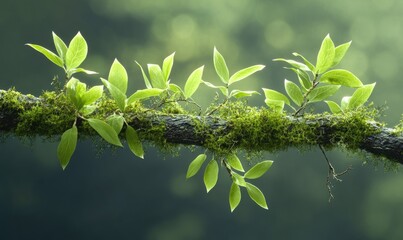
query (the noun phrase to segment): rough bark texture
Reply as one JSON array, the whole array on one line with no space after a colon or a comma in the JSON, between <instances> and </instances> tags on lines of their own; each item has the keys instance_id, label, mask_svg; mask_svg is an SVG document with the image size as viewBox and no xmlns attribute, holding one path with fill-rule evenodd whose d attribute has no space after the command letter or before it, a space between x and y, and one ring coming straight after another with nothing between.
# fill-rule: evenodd
<instances>
[{"instance_id":1,"label":"rough bark texture","mask_svg":"<svg viewBox=\"0 0 403 240\"><path fill-rule=\"evenodd\" d=\"M128 123L140 132L150 131L146 140L154 141L157 137L161 138L168 143L176 144L195 145L206 147L206 141L214 141L231 134L235 136L232 140L230 146L222 145L223 147L240 148L253 148L253 145L243 144L248 142L248 134L240 135L232 131L238 131L233 128L233 121L229 116L225 119L213 116L197 116L178 114L166 114L153 112L143 114L140 116L127 114L127 119L130 119ZM368 123L369 128L372 128L374 133L363 138L358 143L354 143L352 147L349 144L349 139L340 140L336 138L341 132L348 131L349 126L337 123L338 119L323 118L306 120L299 118L293 118L285 116L283 120L291 122L287 129L291 129L295 126L303 124L312 127L317 137L308 143L312 145L318 144L333 147L339 144L347 145L347 148L357 148L373 154L377 156L381 156L398 163L403 164L403 136L394 134L392 129L381 127L381 125L376 123ZM6 103L5 95L6 91L0 90L0 132L5 132L14 133L21 119L21 114L35 106L41 106L45 108L55 107L40 98L24 95L19 95L18 98L19 105ZM293 141L286 142L278 140L268 127L257 134L259 139L266 142L259 142L259 146L269 145L273 142L279 141L285 145L284 148L293 147ZM64 130L55 124L61 124L49 121L46 126L40 126L46 129L57 129L54 131L50 131L52 135L62 134ZM27 136L43 135L42 129L34 124L28 129ZM85 124L78 123L83 133L90 134L96 133L86 128ZM157 127L161 128L158 132L159 136L153 136L151 129ZM62 123L67 126L71 125L71 119L64 119L68 123ZM198 123L203 123L203 128L199 127ZM255 150L266 150L261 147ZM53 116L43 116L50 119ZM283 134L287 134L286 130Z\"/></svg>"}]
</instances>

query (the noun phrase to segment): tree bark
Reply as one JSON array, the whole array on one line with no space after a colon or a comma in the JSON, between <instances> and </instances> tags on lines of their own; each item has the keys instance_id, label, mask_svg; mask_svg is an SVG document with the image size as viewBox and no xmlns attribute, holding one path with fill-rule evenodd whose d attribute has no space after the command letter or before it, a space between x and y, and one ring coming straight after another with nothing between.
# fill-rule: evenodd
<instances>
[{"instance_id":1,"label":"tree bark","mask_svg":"<svg viewBox=\"0 0 403 240\"><path fill-rule=\"evenodd\" d=\"M351 131L351 126L346 125L345 118L335 115L321 115L316 118L307 119L290 117L284 115L281 120L287 122L286 128L272 129L270 119L266 119L259 115L262 120L257 131L249 126L239 128L236 116L219 117L215 116L200 116L181 114L170 114L154 111L146 111L142 113L125 113L125 117L130 125L136 129L144 140L174 144L195 145L209 148L216 144L214 150L222 149L243 149L248 151L261 150L275 151L292 147L316 146L321 145L327 147L345 147L351 150L362 150L398 163L403 164L403 134L397 134L390 128L386 128L375 122L365 122L362 127L366 131L371 133L357 139L345 132ZM57 118L58 111L54 110L60 108L59 113L72 112L66 107L55 105L42 98L21 94L11 95L18 101L14 103L9 91L0 90L0 132L26 136L43 135L60 135L74 122L74 116L61 119ZM23 127L24 131L21 131L23 118L24 113L35 108L45 109L37 112L38 116L27 125ZM85 123L78 121L79 134L96 135L95 131L91 130ZM291 133L305 135L306 142L293 140ZM43 119L58 119L54 121L43 121ZM228 142L219 142L225 137ZM53 109L52 111L46 111L46 109ZM309 132L304 131L309 128Z\"/></svg>"}]
</instances>

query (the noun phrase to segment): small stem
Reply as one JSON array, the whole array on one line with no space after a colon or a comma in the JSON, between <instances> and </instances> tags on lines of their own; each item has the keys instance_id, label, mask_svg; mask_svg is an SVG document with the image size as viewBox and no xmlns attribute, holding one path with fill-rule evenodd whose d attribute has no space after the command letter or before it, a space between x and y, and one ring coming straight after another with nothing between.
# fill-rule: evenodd
<instances>
[{"instance_id":1,"label":"small stem","mask_svg":"<svg viewBox=\"0 0 403 240\"><path fill-rule=\"evenodd\" d=\"M309 101L309 99L307 98L310 93L316 88L319 83L317 80L319 76L318 74L315 74L315 76L312 83L313 84L311 88L307 90L307 91L303 96L303 102L299 108L297 109L293 115L295 117L297 117L299 113L303 111L306 107Z\"/></svg>"}]
</instances>

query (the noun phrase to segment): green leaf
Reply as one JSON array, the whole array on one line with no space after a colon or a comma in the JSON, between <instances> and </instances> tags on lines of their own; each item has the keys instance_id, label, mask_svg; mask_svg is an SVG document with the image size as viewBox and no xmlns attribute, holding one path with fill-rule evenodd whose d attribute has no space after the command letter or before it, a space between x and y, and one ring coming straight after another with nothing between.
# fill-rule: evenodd
<instances>
[{"instance_id":1,"label":"green leaf","mask_svg":"<svg viewBox=\"0 0 403 240\"><path fill-rule=\"evenodd\" d=\"M115 101L118 107L121 111L124 111L126 106L126 95L123 93L116 87L110 83L106 80L102 78L101 79L103 83L110 93Z\"/></svg>"},{"instance_id":2,"label":"green leaf","mask_svg":"<svg viewBox=\"0 0 403 240\"><path fill-rule=\"evenodd\" d=\"M139 67L142 73L143 78L146 86L148 88L152 88L152 86L149 80L142 67L137 61L135 61L136 63Z\"/></svg>"},{"instance_id":3,"label":"green leaf","mask_svg":"<svg viewBox=\"0 0 403 240\"><path fill-rule=\"evenodd\" d=\"M229 71L224 58L218 51L215 46L214 48L214 54L213 59L214 65L216 72L220 78L223 83L228 83L229 77Z\"/></svg>"},{"instance_id":4,"label":"green leaf","mask_svg":"<svg viewBox=\"0 0 403 240\"><path fill-rule=\"evenodd\" d=\"M228 94L228 88L227 88L224 86L216 86L210 83L211 82L202 81L205 85L211 88L217 88L226 96L228 96L229 92Z\"/></svg>"},{"instance_id":5,"label":"green leaf","mask_svg":"<svg viewBox=\"0 0 403 240\"><path fill-rule=\"evenodd\" d=\"M207 193L216 185L218 178L219 167L216 160L212 159L208 164L206 167L204 174L204 182L207 192Z\"/></svg>"},{"instance_id":6,"label":"green leaf","mask_svg":"<svg viewBox=\"0 0 403 240\"><path fill-rule=\"evenodd\" d=\"M355 109L363 105L368 99L372 93L373 90L376 84L377 83L371 83L373 84L368 84L361 87L356 90L351 97L350 101L349 101L347 109Z\"/></svg>"},{"instance_id":7,"label":"green leaf","mask_svg":"<svg viewBox=\"0 0 403 240\"><path fill-rule=\"evenodd\" d=\"M78 134L77 128L74 124L73 127L67 130L62 134L60 143L59 144L57 150L58 159L59 159L62 169L64 170L67 166L74 152L76 147Z\"/></svg>"},{"instance_id":8,"label":"green leaf","mask_svg":"<svg viewBox=\"0 0 403 240\"><path fill-rule=\"evenodd\" d=\"M232 172L232 179L234 183L240 186L245 187L246 187L246 182L243 176L240 175L235 172Z\"/></svg>"},{"instance_id":9,"label":"green leaf","mask_svg":"<svg viewBox=\"0 0 403 240\"><path fill-rule=\"evenodd\" d=\"M229 97L241 98L245 97L249 97L253 95L253 94L257 94L260 95L260 93L256 91L244 91L238 90L234 90L230 93Z\"/></svg>"},{"instance_id":10,"label":"green leaf","mask_svg":"<svg viewBox=\"0 0 403 240\"><path fill-rule=\"evenodd\" d=\"M110 116L106 119L106 123L112 127L118 135L120 133L123 127L124 121L124 117L119 115L117 115L115 114Z\"/></svg>"},{"instance_id":11,"label":"green leaf","mask_svg":"<svg viewBox=\"0 0 403 240\"><path fill-rule=\"evenodd\" d=\"M237 156L235 155L237 154L232 153L227 156L227 163L234 169L239 171L244 172L244 170L241 162Z\"/></svg>"},{"instance_id":12,"label":"green leaf","mask_svg":"<svg viewBox=\"0 0 403 240\"><path fill-rule=\"evenodd\" d=\"M169 89L175 93L182 95L184 95L184 93L182 89L177 85L172 83L169 84Z\"/></svg>"},{"instance_id":13,"label":"green leaf","mask_svg":"<svg viewBox=\"0 0 403 240\"><path fill-rule=\"evenodd\" d=\"M340 87L340 85L329 85L327 86L323 86L313 89L307 97L310 103L311 102L317 102L326 99L336 93Z\"/></svg>"},{"instance_id":14,"label":"green leaf","mask_svg":"<svg viewBox=\"0 0 403 240\"><path fill-rule=\"evenodd\" d=\"M132 126L127 125L126 132L126 138L128 145L130 149L137 157L144 158L144 152L142 144L137 133L134 128L130 127Z\"/></svg>"},{"instance_id":15,"label":"green leaf","mask_svg":"<svg viewBox=\"0 0 403 240\"><path fill-rule=\"evenodd\" d=\"M276 112L281 113L283 111L285 103L283 100L279 100L265 99L265 103L272 109Z\"/></svg>"},{"instance_id":16,"label":"green leaf","mask_svg":"<svg viewBox=\"0 0 403 240\"><path fill-rule=\"evenodd\" d=\"M169 79L169 78L172 68L174 62L174 58L175 52L169 56L165 58L163 62L162 69L165 81L166 83Z\"/></svg>"},{"instance_id":17,"label":"green leaf","mask_svg":"<svg viewBox=\"0 0 403 240\"><path fill-rule=\"evenodd\" d=\"M333 114L337 114L342 112L342 109L341 108L336 102L332 101L325 101L327 104L330 110Z\"/></svg>"},{"instance_id":18,"label":"green leaf","mask_svg":"<svg viewBox=\"0 0 403 240\"><path fill-rule=\"evenodd\" d=\"M188 168L186 176L187 179L193 176L198 172L202 165L205 161L207 156L205 155L207 154L200 154L191 162Z\"/></svg>"},{"instance_id":19,"label":"green leaf","mask_svg":"<svg viewBox=\"0 0 403 240\"><path fill-rule=\"evenodd\" d=\"M105 122L101 120L97 119L89 118L91 119L87 119L88 122L93 129L105 140L111 144L118 146L123 147L119 139L118 135L114 129L114 128L109 125Z\"/></svg>"},{"instance_id":20,"label":"green leaf","mask_svg":"<svg viewBox=\"0 0 403 240\"><path fill-rule=\"evenodd\" d=\"M74 104L78 111L79 110L84 106L84 103L82 97L85 94L86 90L86 84L81 82L77 79L73 77L67 82L66 87L66 94L69 100Z\"/></svg>"},{"instance_id":21,"label":"green leaf","mask_svg":"<svg viewBox=\"0 0 403 240\"><path fill-rule=\"evenodd\" d=\"M270 89L263 88L263 89L266 99L282 101L288 105L290 105L290 102L288 98L283 94L277 91Z\"/></svg>"},{"instance_id":22,"label":"green leaf","mask_svg":"<svg viewBox=\"0 0 403 240\"><path fill-rule=\"evenodd\" d=\"M109 75L108 77L108 81L118 89L124 94L126 94L127 90L128 82L128 76L126 70L122 64L116 59L115 59L110 69Z\"/></svg>"},{"instance_id":23,"label":"green leaf","mask_svg":"<svg viewBox=\"0 0 403 240\"><path fill-rule=\"evenodd\" d=\"M76 68L84 61L86 57L88 52L88 48L87 44L85 40L82 36L80 32L78 32L76 36L73 38L69 44L66 54L66 59L65 61L67 70L71 69Z\"/></svg>"},{"instance_id":24,"label":"green leaf","mask_svg":"<svg viewBox=\"0 0 403 240\"><path fill-rule=\"evenodd\" d=\"M336 47L335 50L335 55L332 66L333 67L340 63L342 59L345 55L351 44L351 40L350 42L345 43Z\"/></svg>"},{"instance_id":25,"label":"green leaf","mask_svg":"<svg viewBox=\"0 0 403 240\"><path fill-rule=\"evenodd\" d=\"M165 89L166 89L168 85L164 78L163 73L159 65L155 64L148 64L148 68L152 86L156 88Z\"/></svg>"},{"instance_id":26,"label":"green leaf","mask_svg":"<svg viewBox=\"0 0 403 240\"><path fill-rule=\"evenodd\" d=\"M204 67L203 65L192 72L188 78L185 84L184 91L184 95L186 99L191 97L198 88L201 82L202 82L202 78Z\"/></svg>"},{"instance_id":27,"label":"green leaf","mask_svg":"<svg viewBox=\"0 0 403 240\"><path fill-rule=\"evenodd\" d=\"M94 86L82 95L81 98L84 105L88 105L92 104L96 101L101 97L102 97L103 91L103 86Z\"/></svg>"},{"instance_id":28,"label":"green leaf","mask_svg":"<svg viewBox=\"0 0 403 240\"><path fill-rule=\"evenodd\" d=\"M258 71L260 71L266 66L262 65L255 65L238 71L231 76L228 82L228 85L230 85L238 81L242 80Z\"/></svg>"},{"instance_id":29,"label":"green leaf","mask_svg":"<svg viewBox=\"0 0 403 240\"><path fill-rule=\"evenodd\" d=\"M245 173L244 177L250 179L255 179L260 177L272 166L273 162L274 161L267 160L262 162L261 162L252 167L252 168Z\"/></svg>"},{"instance_id":30,"label":"green leaf","mask_svg":"<svg viewBox=\"0 0 403 240\"><path fill-rule=\"evenodd\" d=\"M146 89L138 90L130 96L127 100L127 105L130 105L136 101L152 97L158 96L165 91L165 90L157 88L149 88L151 89Z\"/></svg>"},{"instance_id":31,"label":"green leaf","mask_svg":"<svg viewBox=\"0 0 403 240\"><path fill-rule=\"evenodd\" d=\"M276 58L278 59L273 59L273 61L282 61L287 63L294 67L294 68L299 69L303 71L310 71L310 68L306 65L303 63L293 60L281 58Z\"/></svg>"},{"instance_id":32,"label":"green leaf","mask_svg":"<svg viewBox=\"0 0 403 240\"><path fill-rule=\"evenodd\" d=\"M303 102L303 96L301 91L299 87L294 83L290 81L286 80L285 79L284 85L285 83L285 89L287 93L292 100L296 105L301 106Z\"/></svg>"},{"instance_id":33,"label":"green leaf","mask_svg":"<svg viewBox=\"0 0 403 240\"><path fill-rule=\"evenodd\" d=\"M53 41L54 39L54 44L58 54L64 63L65 60L65 56L67 51L67 46L64 41L53 32L52 31Z\"/></svg>"},{"instance_id":34,"label":"green leaf","mask_svg":"<svg viewBox=\"0 0 403 240\"><path fill-rule=\"evenodd\" d=\"M309 76L306 72L299 69L293 68L289 68L296 73L299 81L302 87L306 90L310 89L313 85L312 81L311 81Z\"/></svg>"},{"instance_id":35,"label":"green leaf","mask_svg":"<svg viewBox=\"0 0 403 240\"><path fill-rule=\"evenodd\" d=\"M93 113L97 108L97 106L91 105L85 105L79 110L81 111L79 111L82 116L87 116Z\"/></svg>"},{"instance_id":36,"label":"green leaf","mask_svg":"<svg viewBox=\"0 0 403 240\"><path fill-rule=\"evenodd\" d=\"M351 99L351 96L346 96L344 97L343 97L341 101L341 105L340 105L342 110L346 110L348 107L349 103Z\"/></svg>"},{"instance_id":37,"label":"green leaf","mask_svg":"<svg viewBox=\"0 0 403 240\"><path fill-rule=\"evenodd\" d=\"M329 34L323 39L320 49L317 56L316 71L317 74L321 74L328 70L333 64L335 56L335 47L333 42Z\"/></svg>"},{"instance_id":38,"label":"green leaf","mask_svg":"<svg viewBox=\"0 0 403 240\"><path fill-rule=\"evenodd\" d=\"M265 209L269 209L268 208L265 198L263 194L260 190L260 189L253 185L249 183L246 183L246 187L249 197L256 203L261 207Z\"/></svg>"},{"instance_id":39,"label":"green leaf","mask_svg":"<svg viewBox=\"0 0 403 240\"><path fill-rule=\"evenodd\" d=\"M67 74L70 78L73 74L78 73L84 73L90 75L98 74L98 73L94 71L88 70L81 68L72 68L74 69L69 69L67 72Z\"/></svg>"},{"instance_id":40,"label":"green leaf","mask_svg":"<svg viewBox=\"0 0 403 240\"><path fill-rule=\"evenodd\" d=\"M312 72L316 71L315 70L315 66L303 56L301 54L294 52L293 55L299 57L303 59L304 63L309 69Z\"/></svg>"},{"instance_id":41,"label":"green leaf","mask_svg":"<svg viewBox=\"0 0 403 240\"><path fill-rule=\"evenodd\" d=\"M241 200L241 193L240 188L237 184L233 183L232 184L230 189L229 198L229 202L231 210L231 212L233 212L239 204Z\"/></svg>"},{"instance_id":42,"label":"green leaf","mask_svg":"<svg viewBox=\"0 0 403 240\"><path fill-rule=\"evenodd\" d=\"M26 44L26 45L31 47L45 56L45 57L58 66L62 68L64 68L63 61L61 58L51 51L39 45L33 44Z\"/></svg>"},{"instance_id":43,"label":"green leaf","mask_svg":"<svg viewBox=\"0 0 403 240\"><path fill-rule=\"evenodd\" d=\"M323 83L326 83L336 85L341 85L355 88L363 86L362 82L353 74L350 72L346 70L340 69L336 69L327 72L322 75L319 81Z\"/></svg>"}]
</instances>

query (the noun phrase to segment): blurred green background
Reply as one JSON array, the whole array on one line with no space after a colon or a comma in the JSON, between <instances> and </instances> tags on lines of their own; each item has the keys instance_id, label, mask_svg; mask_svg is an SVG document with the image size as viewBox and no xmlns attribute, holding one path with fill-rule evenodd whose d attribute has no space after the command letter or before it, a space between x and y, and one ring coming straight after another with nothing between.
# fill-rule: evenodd
<instances>
[{"instance_id":1,"label":"blurred green background","mask_svg":"<svg viewBox=\"0 0 403 240\"><path fill-rule=\"evenodd\" d=\"M179 158L167 155L152 147L147 147L145 161L134 158L127 149L114 151L108 149L101 151L90 141L81 142L66 171L61 171L56 156L56 144L41 139L23 140L10 138L0 144L0 239L234 239L403 239L403 177L401 173L385 172L382 167L362 166L362 160L358 156L339 151L330 151L329 157L340 171L352 164L354 169L333 189L336 198L329 205L326 185L327 165L318 149L301 153L294 149L273 155L265 154L263 158L275 160L275 164L265 177L255 183L265 193L270 209L266 211L256 206L244 193L242 202L234 213L230 213L228 202L229 180L225 172L221 171L219 183L213 191L206 195L200 174L185 182L186 167L198 151L182 150ZM270 61L278 57L292 57L291 52L298 51L314 61L323 37L329 32L337 45L353 39L353 44L341 65L355 73L365 83L378 82L371 99L378 106L388 105L382 119L390 126L397 124L402 112L401 98L403 85L399 70L403 61L403 2L395 0L373 0L341 1L307 0L302 1L224 0L189 1L179 0L73 0L65 1L51 0L29 1L2 0L0 10L0 90L14 86L21 92L38 95L44 90L52 90L50 83L55 75L63 76L59 69L24 44L37 43L53 49L51 34L52 30L68 42L80 30L89 45L89 55L82 67L99 71L101 76L105 77L114 58L118 58L128 70L130 80L129 93L144 87L140 72L133 62L161 64L163 58L176 50L172 81L182 86L189 73L201 65L206 65L205 80L218 83L213 71L212 54L215 45L225 57L231 72L255 64L266 64L266 69L238 86L246 90L258 90L263 87L281 90L284 78L295 79L293 75L282 68L283 64ZM215 94L203 87L194 98L207 106ZM257 96L250 101L250 105L262 105L264 96ZM85 80L89 84L101 84L95 77ZM317 109L326 109L321 105L317 105ZM334 99L340 101L341 94Z\"/></svg>"}]
</instances>

